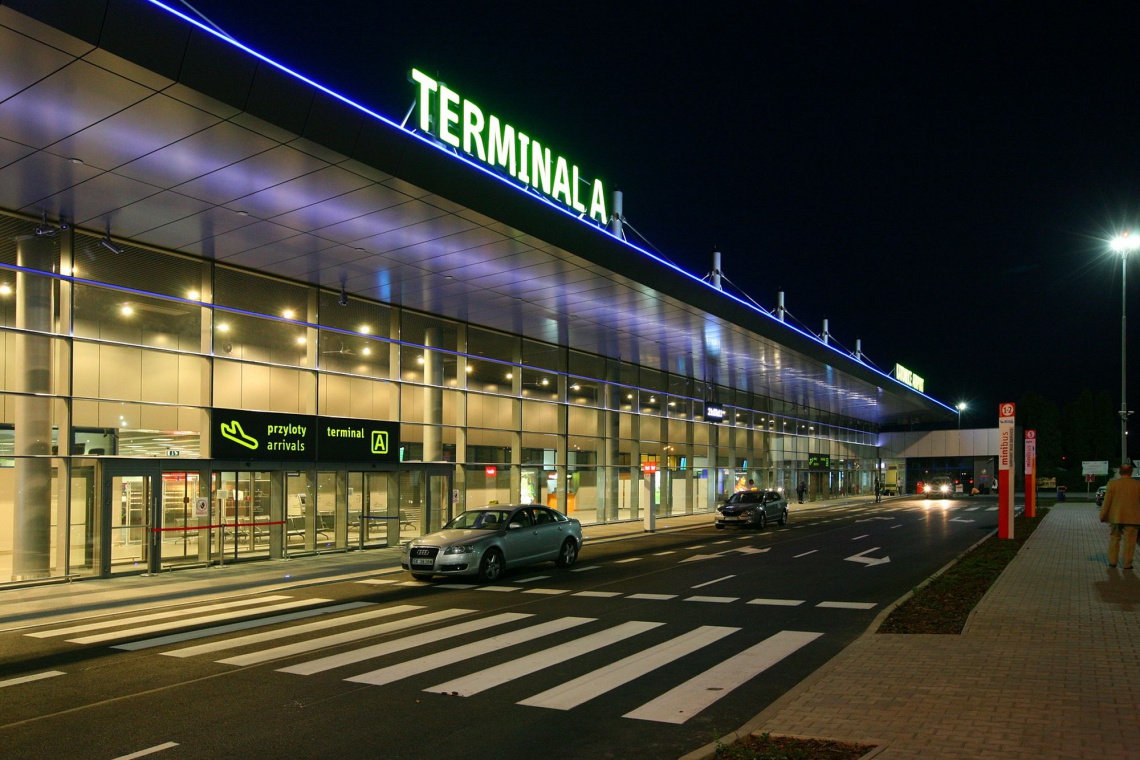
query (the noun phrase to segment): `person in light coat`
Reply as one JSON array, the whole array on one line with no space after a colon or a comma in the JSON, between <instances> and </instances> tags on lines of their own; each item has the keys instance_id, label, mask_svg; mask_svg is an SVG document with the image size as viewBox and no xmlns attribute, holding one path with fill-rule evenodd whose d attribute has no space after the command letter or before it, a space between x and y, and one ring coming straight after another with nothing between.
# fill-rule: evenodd
<instances>
[{"instance_id":1,"label":"person in light coat","mask_svg":"<svg viewBox=\"0 0 1140 760\"><path fill-rule=\"evenodd\" d=\"M1116 567L1118 559L1122 561L1124 569L1133 569L1133 560L1140 520L1140 481L1132 478L1133 468L1131 464L1125 464L1120 467L1120 477L1109 482L1100 512L1100 521L1111 524L1108 558L1109 567Z\"/></svg>"}]
</instances>

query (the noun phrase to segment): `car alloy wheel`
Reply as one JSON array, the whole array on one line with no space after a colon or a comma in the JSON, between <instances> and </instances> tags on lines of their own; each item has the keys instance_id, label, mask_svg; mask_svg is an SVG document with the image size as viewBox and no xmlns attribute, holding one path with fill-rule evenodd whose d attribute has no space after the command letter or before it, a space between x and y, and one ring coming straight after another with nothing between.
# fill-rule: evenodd
<instances>
[{"instance_id":1,"label":"car alloy wheel","mask_svg":"<svg viewBox=\"0 0 1140 760\"><path fill-rule=\"evenodd\" d=\"M495 549L490 549L484 555L479 568L479 576L481 580L488 582L493 582L501 576L504 568L504 563L501 553Z\"/></svg>"},{"instance_id":2,"label":"car alloy wheel","mask_svg":"<svg viewBox=\"0 0 1140 760\"><path fill-rule=\"evenodd\" d=\"M763 530L766 526L767 521L766 514L762 509L759 513L759 517L757 523L757 529Z\"/></svg>"},{"instance_id":3,"label":"car alloy wheel","mask_svg":"<svg viewBox=\"0 0 1140 760\"><path fill-rule=\"evenodd\" d=\"M782 513L778 521L778 525L782 526L786 525L788 521L788 511L786 508Z\"/></svg>"},{"instance_id":4,"label":"car alloy wheel","mask_svg":"<svg viewBox=\"0 0 1140 760\"><path fill-rule=\"evenodd\" d=\"M556 564L558 567L567 568L573 565L577 559L578 549L576 542L572 539L567 538L562 545Z\"/></svg>"}]
</instances>

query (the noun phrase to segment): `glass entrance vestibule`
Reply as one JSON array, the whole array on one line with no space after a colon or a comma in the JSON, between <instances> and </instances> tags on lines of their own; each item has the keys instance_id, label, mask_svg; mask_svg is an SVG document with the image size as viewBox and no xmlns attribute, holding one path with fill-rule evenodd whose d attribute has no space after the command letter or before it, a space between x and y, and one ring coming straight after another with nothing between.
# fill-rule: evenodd
<instances>
[{"instance_id":1,"label":"glass entrance vestibule","mask_svg":"<svg viewBox=\"0 0 1140 760\"><path fill-rule=\"evenodd\" d=\"M404 465L391 467L320 464L321 469L295 469L272 463L243 463L240 469L230 462L182 461L97 460L92 467L80 468L75 476L95 480L99 487L73 488L72 507L84 514L89 549L86 565L94 573L102 576L136 572L157 572L182 566L220 564L253 559L279 559L297 555L387 547L438 528L452 516L452 468L445 465ZM84 493L94 503L83 505Z\"/></svg>"}]
</instances>

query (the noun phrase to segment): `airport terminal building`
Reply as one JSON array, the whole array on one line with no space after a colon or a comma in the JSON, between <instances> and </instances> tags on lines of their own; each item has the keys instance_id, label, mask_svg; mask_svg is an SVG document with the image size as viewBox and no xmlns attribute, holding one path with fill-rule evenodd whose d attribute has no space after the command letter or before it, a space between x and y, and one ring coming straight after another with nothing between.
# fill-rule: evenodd
<instances>
[{"instance_id":1,"label":"airport terminal building","mask_svg":"<svg viewBox=\"0 0 1140 760\"><path fill-rule=\"evenodd\" d=\"M433 79L414 71L407 86L417 111L404 125L361 107L153 0L0 0L0 583L149 572L176 567L388 546L432 530L469 505L545 503L588 524L708 512L727 494L749 486L791 490L806 481L810 498L862 493L905 463L884 442L883 429L953 421L956 411L841 349L622 240L615 194L554 149Z\"/></svg>"}]
</instances>

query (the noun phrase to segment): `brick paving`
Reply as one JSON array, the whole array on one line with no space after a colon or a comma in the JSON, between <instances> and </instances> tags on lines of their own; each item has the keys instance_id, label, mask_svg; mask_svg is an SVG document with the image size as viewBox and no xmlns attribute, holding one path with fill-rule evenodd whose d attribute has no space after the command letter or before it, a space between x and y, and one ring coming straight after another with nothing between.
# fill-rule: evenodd
<instances>
[{"instance_id":1,"label":"brick paving","mask_svg":"<svg viewBox=\"0 0 1140 760\"><path fill-rule=\"evenodd\" d=\"M1097 758L1140 758L1140 572L1106 567L1107 527L1098 522L1096 506L1076 503L1054 507L972 614L962 635L891 635L868 632L751 722L746 728L774 733L845 740L882 745L875 760L910 758Z\"/></svg>"}]
</instances>

